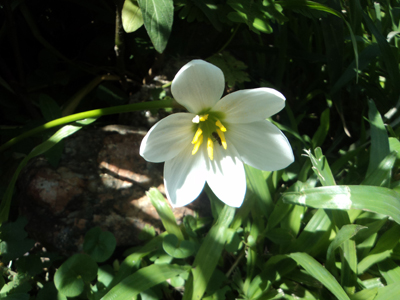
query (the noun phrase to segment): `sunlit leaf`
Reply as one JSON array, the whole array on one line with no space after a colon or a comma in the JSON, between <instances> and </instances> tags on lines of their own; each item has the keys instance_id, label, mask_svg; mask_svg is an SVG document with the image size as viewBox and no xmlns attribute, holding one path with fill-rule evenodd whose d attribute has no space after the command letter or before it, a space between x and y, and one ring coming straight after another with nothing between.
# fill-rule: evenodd
<instances>
[{"instance_id":1,"label":"sunlit leaf","mask_svg":"<svg viewBox=\"0 0 400 300\"><path fill-rule=\"evenodd\" d=\"M167 44L172 28L174 12L173 0L138 0L139 6L141 10L143 18L144 25L149 36L155 48L159 53L163 52Z\"/></svg>"}]
</instances>

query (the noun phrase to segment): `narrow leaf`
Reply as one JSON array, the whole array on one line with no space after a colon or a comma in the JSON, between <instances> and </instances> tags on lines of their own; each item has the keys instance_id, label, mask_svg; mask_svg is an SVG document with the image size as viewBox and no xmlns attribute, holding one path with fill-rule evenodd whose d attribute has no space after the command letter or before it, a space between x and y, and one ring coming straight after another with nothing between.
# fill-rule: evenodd
<instances>
[{"instance_id":1,"label":"narrow leaf","mask_svg":"<svg viewBox=\"0 0 400 300\"><path fill-rule=\"evenodd\" d=\"M382 119L376 107L374 102L368 99L369 111L368 115L371 126L371 139L370 160L366 176L367 177L376 169L378 168L380 163L386 156L390 154L388 138L387 132Z\"/></svg>"},{"instance_id":2,"label":"narrow leaf","mask_svg":"<svg viewBox=\"0 0 400 300\"><path fill-rule=\"evenodd\" d=\"M333 209L357 209L374 212L392 217L396 222L400 224L400 195L395 191L387 188L370 186L330 186L328 187L321 187L310 189L306 189L299 192L290 192L283 194L283 201L289 203L314 207L314 208Z\"/></svg>"},{"instance_id":3,"label":"narrow leaf","mask_svg":"<svg viewBox=\"0 0 400 300\"><path fill-rule=\"evenodd\" d=\"M171 264L172 265L162 264L158 265L154 264L147 267L142 268L133 274L127 277L109 291L101 300L121 300L132 299L140 293L166 280L188 271L190 268L187 266L182 266Z\"/></svg>"},{"instance_id":4,"label":"narrow leaf","mask_svg":"<svg viewBox=\"0 0 400 300\"><path fill-rule=\"evenodd\" d=\"M318 280L340 300L348 300L350 299L335 278L317 261L312 257L306 253L293 253L287 256L292 258L299 264L312 276Z\"/></svg>"},{"instance_id":5,"label":"narrow leaf","mask_svg":"<svg viewBox=\"0 0 400 300\"><path fill-rule=\"evenodd\" d=\"M148 196L156 210L159 215L164 227L168 233L173 234L180 240L184 240L184 238L180 228L179 228L172 210L167 201L164 197L159 191L159 190L155 188L151 188L146 194Z\"/></svg>"},{"instance_id":6,"label":"narrow leaf","mask_svg":"<svg viewBox=\"0 0 400 300\"><path fill-rule=\"evenodd\" d=\"M235 208L226 205L221 212L215 225L211 228L203 242L197 254L194 262L192 271L193 277L193 293L190 298L190 295L185 295L184 299L197 299L201 299L203 295L220 258L223 249L229 235L228 233L228 229L234 217L235 212Z\"/></svg>"}]
</instances>

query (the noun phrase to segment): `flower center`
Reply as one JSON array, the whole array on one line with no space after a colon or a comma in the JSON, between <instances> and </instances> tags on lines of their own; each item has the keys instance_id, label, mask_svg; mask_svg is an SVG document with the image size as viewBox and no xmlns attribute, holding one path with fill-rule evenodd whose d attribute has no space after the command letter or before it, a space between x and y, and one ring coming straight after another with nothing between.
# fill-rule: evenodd
<instances>
[{"instance_id":1,"label":"flower center","mask_svg":"<svg viewBox=\"0 0 400 300\"><path fill-rule=\"evenodd\" d=\"M224 133L228 130L226 128L217 117L208 114L198 115L191 121L196 125L197 129L191 142L194 146L192 151L192 155L195 155L198 151L205 137L207 140L207 150L210 160L213 160L214 156L214 142L216 142L226 150L227 149L227 145Z\"/></svg>"}]
</instances>

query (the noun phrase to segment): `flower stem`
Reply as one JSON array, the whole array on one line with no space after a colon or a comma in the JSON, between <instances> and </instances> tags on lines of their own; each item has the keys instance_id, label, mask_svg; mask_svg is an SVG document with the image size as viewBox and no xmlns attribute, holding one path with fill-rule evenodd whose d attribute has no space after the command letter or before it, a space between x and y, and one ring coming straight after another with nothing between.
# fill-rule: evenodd
<instances>
[{"instance_id":1,"label":"flower stem","mask_svg":"<svg viewBox=\"0 0 400 300\"><path fill-rule=\"evenodd\" d=\"M106 108L92 110L78 113L66 116L46 123L23 133L20 135L11 139L0 147L0 153L26 138L46 130L52 128L63 125L80 120L84 119L93 118L97 118L106 115L129 112L141 110L156 109L166 108L170 108L175 106L175 101L171 98L167 98L169 99L149 102L137 103Z\"/></svg>"}]
</instances>

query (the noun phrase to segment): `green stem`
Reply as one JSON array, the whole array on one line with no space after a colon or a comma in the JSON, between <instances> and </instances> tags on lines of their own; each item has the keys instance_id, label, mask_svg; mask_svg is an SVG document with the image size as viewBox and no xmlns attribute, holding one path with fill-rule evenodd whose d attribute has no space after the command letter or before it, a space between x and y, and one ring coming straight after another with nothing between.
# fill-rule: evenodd
<instances>
[{"instance_id":1,"label":"green stem","mask_svg":"<svg viewBox=\"0 0 400 300\"><path fill-rule=\"evenodd\" d=\"M106 115L129 112L141 110L155 109L168 108L172 107L177 106L175 100L171 98L166 100L161 100L149 102L137 103L112 107L110 108L97 109L74 114L54 120L39 126L33 129L23 133L17 137L13 138L4 144L0 148L0 152L1 152L9 148L13 145L21 141L26 138L51 128L64 125L72 122L84 119L93 118L97 118Z\"/></svg>"},{"instance_id":2,"label":"green stem","mask_svg":"<svg viewBox=\"0 0 400 300\"><path fill-rule=\"evenodd\" d=\"M240 26L240 23L239 23L234 30L227 42L221 47L219 51L217 51L217 53L221 53L230 43L236 34Z\"/></svg>"}]
</instances>

